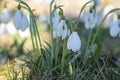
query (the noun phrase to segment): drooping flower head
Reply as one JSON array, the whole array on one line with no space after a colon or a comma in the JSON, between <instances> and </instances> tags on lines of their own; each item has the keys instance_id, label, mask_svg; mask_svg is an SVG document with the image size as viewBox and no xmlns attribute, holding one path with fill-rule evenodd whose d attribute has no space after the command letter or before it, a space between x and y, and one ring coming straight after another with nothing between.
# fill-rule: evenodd
<instances>
[{"instance_id":1,"label":"drooping flower head","mask_svg":"<svg viewBox=\"0 0 120 80\"><path fill-rule=\"evenodd\" d=\"M112 37L116 37L120 32L120 29L118 25L118 21L116 21L110 29L110 34Z\"/></svg>"},{"instance_id":2,"label":"drooping flower head","mask_svg":"<svg viewBox=\"0 0 120 80\"><path fill-rule=\"evenodd\" d=\"M82 17L81 19L83 20L84 24L86 29L93 29L95 25L97 20L97 16L95 11L92 7L90 10L85 12Z\"/></svg>"},{"instance_id":3,"label":"drooping flower head","mask_svg":"<svg viewBox=\"0 0 120 80\"><path fill-rule=\"evenodd\" d=\"M120 37L120 18L118 14L118 18L112 22L107 25L110 27L108 27L110 30L110 35L113 37L115 37L119 35ZM116 16L114 15L111 16L113 20L113 16ZM110 21L111 21L111 20L110 19Z\"/></svg>"},{"instance_id":4,"label":"drooping flower head","mask_svg":"<svg viewBox=\"0 0 120 80\"><path fill-rule=\"evenodd\" d=\"M68 33L67 32L67 24L66 24L64 15L62 10L59 11L59 15L56 10L55 8L53 15L52 21L53 25L53 38L55 39L57 37L62 37L60 38L65 39Z\"/></svg>"},{"instance_id":5,"label":"drooping flower head","mask_svg":"<svg viewBox=\"0 0 120 80\"><path fill-rule=\"evenodd\" d=\"M21 8L19 4L18 9L14 17L14 23L15 27L17 30L20 29L23 31L25 31L28 26L29 26L29 22L26 15L21 11Z\"/></svg>"},{"instance_id":6,"label":"drooping flower head","mask_svg":"<svg viewBox=\"0 0 120 80\"><path fill-rule=\"evenodd\" d=\"M59 11L60 17L60 22L57 29L57 35L58 37L62 37L62 39L65 39L68 34L67 25L65 21L65 17L62 10Z\"/></svg>"},{"instance_id":7,"label":"drooping flower head","mask_svg":"<svg viewBox=\"0 0 120 80\"><path fill-rule=\"evenodd\" d=\"M52 21L53 26L52 24L53 33L53 38L54 40L57 36L57 29L60 22L60 16L57 11L56 6L57 5L54 6L55 10L53 10Z\"/></svg>"},{"instance_id":8,"label":"drooping flower head","mask_svg":"<svg viewBox=\"0 0 120 80\"><path fill-rule=\"evenodd\" d=\"M75 31L73 32L72 33L69 37L67 42L67 46L68 50L72 50L74 52L79 51L81 47L81 41L79 36L77 32Z\"/></svg>"},{"instance_id":9,"label":"drooping flower head","mask_svg":"<svg viewBox=\"0 0 120 80\"><path fill-rule=\"evenodd\" d=\"M5 7L7 7L6 4L5 5L1 12L0 17L2 23L6 24L10 21L11 17L9 10Z\"/></svg>"},{"instance_id":10,"label":"drooping flower head","mask_svg":"<svg viewBox=\"0 0 120 80\"><path fill-rule=\"evenodd\" d=\"M117 20L117 15L115 14L113 14L109 16L109 19L107 23L106 24L107 26L105 27L110 29L118 19Z\"/></svg>"},{"instance_id":11,"label":"drooping flower head","mask_svg":"<svg viewBox=\"0 0 120 80\"><path fill-rule=\"evenodd\" d=\"M67 35L67 23L66 25L65 20L61 20L58 26L57 33L57 34L58 37L62 37L62 39L65 39Z\"/></svg>"},{"instance_id":12,"label":"drooping flower head","mask_svg":"<svg viewBox=\"0 0 120 80\"><path fill-rule=\"evenodd\" d=\"M58 10L54 10L52 20L53 26L53 30L57 30L57 27L60 21L60 16L57 11Z\"/></svg>"}]
</instances>

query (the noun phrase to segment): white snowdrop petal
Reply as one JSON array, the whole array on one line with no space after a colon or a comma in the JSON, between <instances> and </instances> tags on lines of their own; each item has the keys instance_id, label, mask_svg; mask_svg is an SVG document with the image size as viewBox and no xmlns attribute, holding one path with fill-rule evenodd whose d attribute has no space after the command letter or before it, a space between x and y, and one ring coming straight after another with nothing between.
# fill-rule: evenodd
<instances>
[{"instance_id":1,"label":"white snowdrop petal","mask_svg":"<svg viewBox=\"0 0 120 80\"><path fill-rule=\"evenodd\" d=\"M22 14L21 10L18 10L15 15L14 18L14 25L16 29L20 29L21 26L22 28L22 20L23 12Z\"/></svg>"},{"instance_id":2,"label":"white snowdrop petal","mask_svg":"<svg viewBox=\"0 0 120 80\"><path fill-rule=\"evenodd\" d=\"M85 27L88 31L90 25L87 23L85 23Z\"/></svg>"},{"instance_id":3,"label":"white snowdrop petal","mask_svg":"<svg viewBox=\"0 0 120 80\"><path fill-rule=\"evenodd\" d=\"M53 39L56 39L57 35L57 31L54 30L53 33Z\"/></svg>"},{"instance_id":4,"label":"white snowdrop petal","mask_svg":"<svg viewBox=\"0 0 120 80\"><path fill-rule=\"evenodd\" d=\"M59 38L62 34L62 29L64 25L64 23L65 22L61 21L58 26L57 31L57 35Z\"/></svg>"},{"instance_id":5,"label":"white snowdrop petal","mask_svg":"<svg viewBox=\"0 0 120 80\"><path fill-rule=\"evenodd\" d=\"M6 24L10 21L11 17L10 16L10 11L9 13L8 9L4 8L1 12L0 16L1 14L1 22L5 23Z\"/></svg>"},{"instance_id":6,"label":"white snowdrop petal","mask_svg":"<svg viewBox=\"0 0 120 80\"><path fill-rule=\"evenodd\" d=\"M67 37L67 26L65 22L65 20L61 20L58 26L57 31L57 35L58 37L62 37L62 40L65 39L66 35Z\"/></svg>"},{"instance_id":7,"label":"white snowdrop petal","mask_svg":"<svg viewBox=\"0 0 120 80\"><path fill-rule=\"evenodd\" d=\"M53 30L57 30L57 28L58 24L54 22L53 25Z\"/></svg>"},{"instance_id":8,"label":"white snowdrop petal","mask_svg":"<svg viewBox=\"0 0 120 80\"><path fill-rule=\"evenodd\" d=\"M54 19L53 26L53 30L57 30L59 23L59 21L55 20Z\"/></svg>"},{"instance_id":9,"label":"white snowdrop petal","mask_svg":"<svg viewBox=\"0 0 120 80\"><path fill-rule=\"evenodd\" d=\"M87 11L82 15L81 20L82 20L86 23L87 22L89 17L88 18L89 12Z\"/></svg>"},{"instance_id":10,"label":"white snowdrop petal","mask_svg":"<svg viewBox=\"0 0 120 80\"><path fill-rule=\"evenodd\" d=\"M116 37L117 36L119 32L119 28L117 24L114 24L110 29L110 34L112 37Z\"/></svg>"},{"instance_id":11,"label":"white snowdrop petal","mask_svg":"<svg viewBox=\"0 0 120 80\"><path fill-rule=\"evenodd\" d=\"M77 33L76 31L73 35L73 38L71 42L72 44L71 45L71 49L75 52L79 50L81 46L81 42L78 34Z\"/></svg>"},{"instance_id":12,"label":"white snowdrop petal","mask_svg":"<svg viewBox=\"0 0 120 80\"><path fill-rule=\"evenodd\" d=\"M68 51L69 50L71 50L71 44L73 43L71 43L73 35L73 32L68 39L67 44Z\"/></svg>"},{"instance_id":13,"label":"white snowdrop petal","mask_svg":"<svg viewBox=\"0 0 120 80\"><path fill-rule=\"evenodd\" d=\"M110 27L114 26L115 21L117 21L117 19L116 15L113 14L113 16L112 14L108 22L107 23L107 28L112 28Z\"/></svg>"},{"instance_id":14,"label":"white snowdrop petal","mask_svg":"<svg viewBox=\"0 0 120 80\"><path fill-rule=\"evenodd\" d=\"M89 24L88 29L93 29L96 23L97 17L96 13L95 15L94 13L95 12L89 14L90 16L89 17L88 26Z\"/></svg>"},{"instance_id":15,"label":"white snowdrop petal","mask_svg":"<svg viewBox=\"0 0 120 80\"><path fill-rule=\"evenodd\" d=\"M72 32L72 33L68 39L67 46L68 50L72 50L74 52L78 51L80 49L81 45L81 41L79 36L77 32Z\"/></svg>"},{"instance_id":16,"label":"white snowdrop petal","mask_svg":"<svg viewBox=\"0 0 120 80\"><path fill-rule=\"evenodd\" d=\"M26 31L24 30L29 26L29 22L26 16L23 14L22 20L22 24L21 29L22 31Z\"/></svg>"},{"instance_id":17,"label":"white snowdrop petal","mask_svg":"<svg viewBox=\"0 0 120 80\"><path fill-rule=\"evenodd\" d=\"M90 22L91 20L90 16L91 17L90 13L87 11L85 14L84 20L85 28L88 29L89 29L90 25L91 26Z\"/></svg>"},{"instance_id":18,"label":"white snowdrop petal","mask_svg":"<svg viewBox=\"0 0 120 80\"><path fill-rule=\"evenodd\" d=\"M93 29L96 23L97 19L97 15L94 11L94 9L92 13L91 13L88 11L87 11L83 14L82 19L84 23L86 29Z\"/></svg>"},{"instance_id":19,"label":"white snowdrop petal","mask_svg":"<svg viewBox=\"0 0 120 80\"><path fill-rule=\"evenodd\" d=\"M60 16L57 12L56 10L54 13L54 15L52 19L53 26L53 30L56 30L59 23L60 17Z\"/></svg>"},{"instance_id":20,"label":"white snowdrop petal","mask_svg":"<svg viewBox=\"0 0 120 80\"><path fill-rule=\"evenodd\" d=\"M57 12L56 10L54 14L55 20L55 21L59 22L60 18L60 16Z\"/></svg>"}]
</instances>

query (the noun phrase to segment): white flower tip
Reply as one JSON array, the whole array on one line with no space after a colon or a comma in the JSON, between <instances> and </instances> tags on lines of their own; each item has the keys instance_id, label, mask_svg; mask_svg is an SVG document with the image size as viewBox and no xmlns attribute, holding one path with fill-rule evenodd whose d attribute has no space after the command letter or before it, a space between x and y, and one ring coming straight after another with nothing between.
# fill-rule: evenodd
<instances>
[{"instance_id":1,"label":"white flower tip","mask_svg":"<svg viewBox=\"0 0 120 80\"><path fill-rule=\"evenodd\" d=\"M61 21L58 26L57 31L57 35L58 37L62 37L62 40L66 38L67 34L67 26L65 22L65 20L61 20Z\"/></svg>"},{"instance_id":2,"label":"white flower tip","mask_svg":"<svg viewBox=\"0 0 120 80\"><path fill-rule=\"evenodd\" d=\"M72 50L74 52L79 51L81 46L81 41L79 36L77 32L73 32L68 39L67 46L68 50Z\"/></svg>"}]
</instances>

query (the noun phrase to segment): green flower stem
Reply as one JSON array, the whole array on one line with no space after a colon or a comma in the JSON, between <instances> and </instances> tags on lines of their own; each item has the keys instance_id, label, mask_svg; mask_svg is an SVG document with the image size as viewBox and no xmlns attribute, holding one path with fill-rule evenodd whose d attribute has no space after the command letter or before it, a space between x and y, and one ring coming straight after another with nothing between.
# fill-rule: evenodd
<instances>
[{"instance_id":1,"label":"green flower stem","mask_svg":"<svg viewBox=\"0 0 120 80\"><path fill-rule=\"evenodd\" d=\"M59 45L60 41L60 39L61 38L57 37L56 46L57 44L56 49L55 56L56 54L55 61L55 65L57 65L58 59L59 49L60 43Z\"/></svg>"},{"instance_id":2,"label":"green flower stem","mask_svg":"<svg viewBox=\"0 0 120 80\"><path fill-rule=\"evenodd\" d=\"M63 75L64 71L64 67L65 63L63 62L65 62L65 58L66 50L67 39L64 39L63 47L62 60L62 65L61 72Z\"/></svg>"},{"instance_id":3,"label":"green flower stem","mask_svg":"<svg viewBox=\"0 0 120 80\"><path fill-rule=\"evenodd\" d=\"M30 21L30 33L32 42L32 46L35 53L36 54L37 54L35 49L34 38L32 35L32 23ZM31 18L30 17L30 19L31 19Z\"/></svg>"},{"instance_id":4,"label":"green flower stem","mask_svg":"<svg viewBox=\"0 0 120 80\"><path fill-rule=\"evenodd\" d=\"M54 48L53 35L53 29L52 24L53 26L52 19L52 7L54 0L52 0L52 2L50 4L50 32L52 40L51 43L52 47L51 45L51 65L53 65L54 52Z\"/></svg>"},{"instance_id":5,"label":"green flower stem","mask_svg":"<svg viewBox=\"0 0 120 80\"><path fill-rule=\"evenodd\" d=\"M34 28L33 28L34 30L32 34L30 35L33 35L34 34L34 36L35 38L34 37L35 41L36 47L39 51L41 51L38 44L39 44L37 37L37 34L35 33L35 35L34 32L36 32L36 31L38 29ZM33 17L31 15L32 19L31 17L32 27L31 28L35 26L36 26L34 23ZM40 56L37 54L37 49L36 51L36 57ZM31 30L32 32L32 29ZM39 34L39 33L38 32L38 34ZM41 44L41 43L40 42L40 44Z\"/></svg>"},{"instance_id":6,"label":"green flower stem","mask_svg":"<svg viewBox=\"0 0 120 80\"><path fill-rule=\"evenodd\" d=\"M84 58L84 59L85 64L87 60L90 52L89 51L90 44L92 33L92 29L90 29L88 40L87 46L85 51Z\"/></svg>"}]
</instances>

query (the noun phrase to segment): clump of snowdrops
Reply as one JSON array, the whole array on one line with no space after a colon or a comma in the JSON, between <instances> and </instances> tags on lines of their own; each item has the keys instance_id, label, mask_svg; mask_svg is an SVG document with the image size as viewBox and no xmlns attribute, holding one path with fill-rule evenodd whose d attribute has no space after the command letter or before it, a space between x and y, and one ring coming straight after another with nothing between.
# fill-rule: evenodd
<instances>
[{"instance_id":1,"label":"clump of snowdrops","mask_svg":"<svg viewBox=\"0 0 120 80\"><path fill-rule=\"evenodd\" d=\"M67 24L66 22L66 18L62 9L63 5L53 5L54 1L54 0L51 1L50 8L50 25L51 43L46 42L47 46L42 45L40 36L38 28L33 14L34 10L31 10L31 9L27 3L21 0L15 0L19 3L18 8L18 9L14 17L14 24L16 29L24 31L25 29L29 27L31 38L33 49L32 51L27 52L26 57L27 62L23 65L27 67L31 70L30 71L29 73L24 73L23 79L38 80L42 79L44 80L49 79L53 80L54 79L80 79L78 80L86 79L84 80L89 79L85 77L89 77L91 79L96 79L98 80L102 78L103 80L107 79L108 78L104 76L110 71L108 71L105 73L103 73L101 63L100 64L99 59L101 51L103 39L99 39L99 34L100 30L102 30L103 23L106 18L109 14L116 13L117 18L115 21L109 22L110 34L113 37L120 36L120 20L119 22L120 17L119 13L118 12L116 12L120 10L119 8L113 9L106 14L103 19L99 26L95 27L98 19L97 18L97 14L96 9L100 2L99 0L92 0L83 5L80 11L78 18L74 19L69 19ZM86 42L83 41L84 37L81 33L80 35L81 30L80 30L84 25L86 32L87 30L87 35ZM29 13L29 21L26 16L23 12L22 12L21 7L26 9ZM87 10L85 11L87 4L91 4ZM106 65L106 61L105 60L102 64L105 66ZM8 21L4 18L5 19L5 23ZM79 24L82 23L84 24ZM100 70L98 69L101 68ZM94 76L96 77L91 77Z\"/></svg>"}]
</instances>

